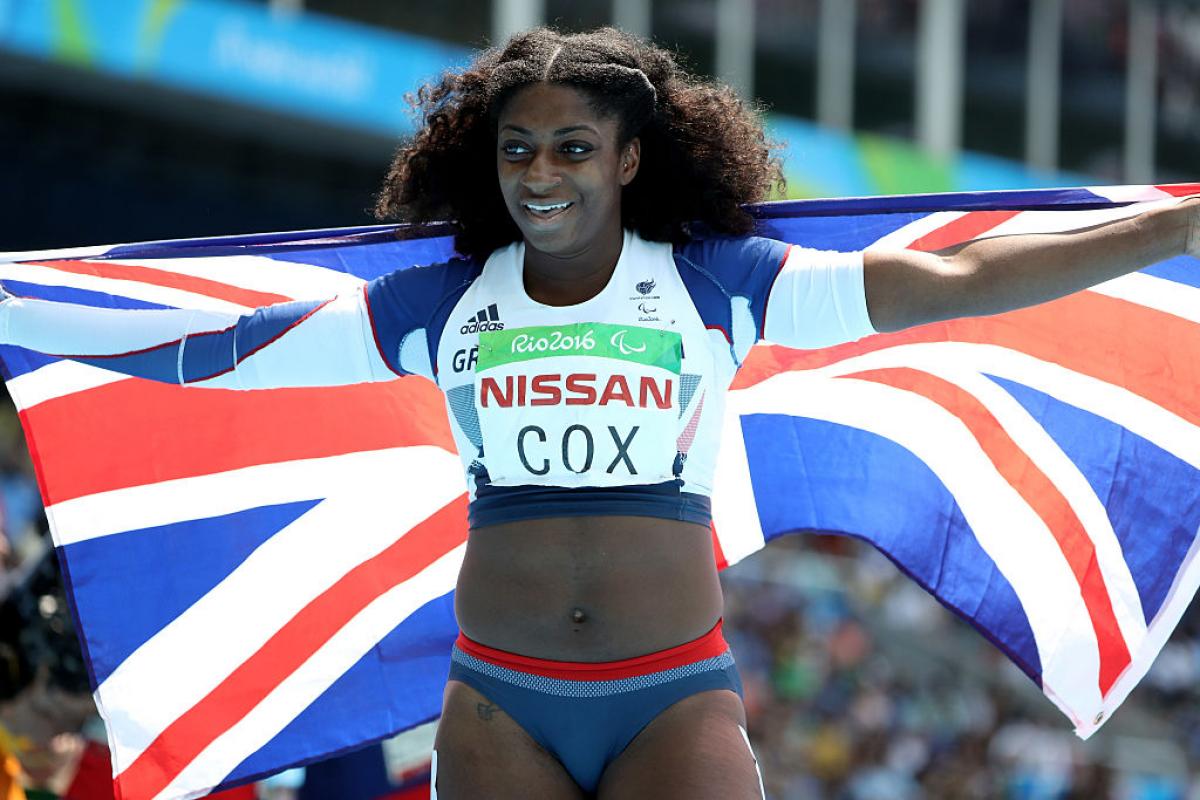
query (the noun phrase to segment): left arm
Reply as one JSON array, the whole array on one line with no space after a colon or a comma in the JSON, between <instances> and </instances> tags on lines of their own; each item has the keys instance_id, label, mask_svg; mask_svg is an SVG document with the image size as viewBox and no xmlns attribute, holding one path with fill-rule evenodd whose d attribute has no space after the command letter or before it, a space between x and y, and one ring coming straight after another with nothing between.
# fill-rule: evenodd
<instances>
[{"instance_id":1,"label":"left arm","mask_svg":"<svg viewBox=\"0 0 1200 800\"><path fill-rule=\"evenodd\" d=\"M1184 253L1200 255L1200 196L1168 207L1152 210L1131 218L1068 233L1012 235L977 240L934 253L901 250L864 252L864 279L869 316L876 331L895 331L921 324L961 317L996 314L1049 301Z\"/></svg>"}]
</instances>

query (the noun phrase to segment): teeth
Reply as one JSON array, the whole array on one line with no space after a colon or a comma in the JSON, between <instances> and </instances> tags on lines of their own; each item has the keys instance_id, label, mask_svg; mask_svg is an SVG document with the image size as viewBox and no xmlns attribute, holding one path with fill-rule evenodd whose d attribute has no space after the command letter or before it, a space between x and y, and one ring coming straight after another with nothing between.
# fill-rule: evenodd
<instances>
[{"instance_id":1,"label":"teeth","mask_svg":"<svg viewBox=\"0 0 1200 800\"><path fill-rule=\"evenodd\" d=\"M568 202L546 205L542 205L530 203L525 204L527 208L534 211L543 213L567 208L572 203Z\"/></svg>"}]
</instances>

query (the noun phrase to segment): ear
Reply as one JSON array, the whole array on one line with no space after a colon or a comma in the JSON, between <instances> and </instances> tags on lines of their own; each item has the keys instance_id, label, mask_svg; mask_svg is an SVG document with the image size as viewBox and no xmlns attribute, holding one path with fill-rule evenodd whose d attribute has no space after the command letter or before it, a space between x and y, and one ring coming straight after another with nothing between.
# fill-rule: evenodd
<instances>
[{"instance_id":1,"label":"ear","mask_svg":"<svg viewBox=\"0 0 1200 800\"><path fill-rule=\"evenodd\" d=\"M619 168L620 183L623 188L632 182L638 171L640 164L640 139L635 136L623 150L621 157L621 164Z\"/></svg>"}]
</instances>

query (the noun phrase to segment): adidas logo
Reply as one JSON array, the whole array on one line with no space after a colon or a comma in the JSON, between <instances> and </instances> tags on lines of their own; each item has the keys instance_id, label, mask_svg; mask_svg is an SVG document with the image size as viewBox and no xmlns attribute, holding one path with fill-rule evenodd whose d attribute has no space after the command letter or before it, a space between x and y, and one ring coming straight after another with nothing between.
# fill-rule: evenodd
<instances>
[{"instance_id":1,"label":"adidas logo","mask_svg":"<svg viewBox=\"0 0 1200 800\"><path fill-rule=\"evenodd\" d=\"M485 309L481 309L474 315L460 329L460 333L465 334L487 331L496 331L503 330L504 326L499 320L499 312L496 304L491 304Z\"/></svg>"}]
</instances>

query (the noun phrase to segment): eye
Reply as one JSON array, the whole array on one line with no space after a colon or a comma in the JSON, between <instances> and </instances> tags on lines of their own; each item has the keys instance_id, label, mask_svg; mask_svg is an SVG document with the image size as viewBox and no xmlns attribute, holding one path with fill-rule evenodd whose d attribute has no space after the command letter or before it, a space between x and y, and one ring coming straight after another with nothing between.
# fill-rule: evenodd
<instances>
[{"instance_id":1,"label":"eye","mask_svg":"<svg viewBox=\"0 0 1200 800\"><path fill-rule=\"evenodd\" d=\"M501 146L501 150L504 155L509 156L519 156L527 154L531 150L528 146L520 142L511 140L504 142Z\"/></svg>"},{"instance_id":2,"label":"eye","mask_svg":"<svg viewBox=\"0 0 1200 800\"><path fill-rule=\"evenodd\" d=\"M565 152L571 155L583 155L591 152L594 148L586 142L576 141L571 141L563 144L561 149Z\"/></svg>"}]
</instances>

